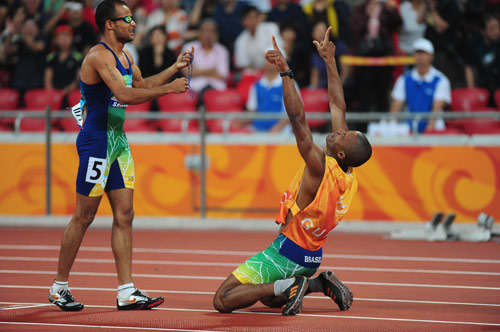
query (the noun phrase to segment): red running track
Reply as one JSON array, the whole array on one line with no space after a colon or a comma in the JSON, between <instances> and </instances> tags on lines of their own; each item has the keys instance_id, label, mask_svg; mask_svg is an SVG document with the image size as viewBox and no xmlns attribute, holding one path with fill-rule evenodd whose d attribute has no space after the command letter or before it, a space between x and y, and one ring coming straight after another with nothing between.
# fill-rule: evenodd
<instances>
[{"instance_id":1,"label":"red running track","mask_svg":"<svg viewBox=\"0 0 500 332\"><path fill-rule=\"evenodd\" d=\"M500 246L497 242L479 243L407 241L390 240L378 235L357 235L333 232L325 246L323 263L320 270L331 269L353 290L355 299L352 309L342 313L330 299L318 293L305 298L302 313L295 317L282 317L279 309L270 309L260 304L229 314L219 314L212 308L212 297L218 286L234 268L254 253L262 250L274 240L275 234L269 233L214 231L134 231L134 263L133 268L135 285L155 296L164 296L166 301L163 305L150 311L121 312L115 309L116 281L114 262L110 248L110 230L88 230L70 277L70 287L75 298L85 304L85 310L76 313L64 312L47 301L47 293L56 272L61 229L2 228L0 232L0 331L92 331L98 328L102 331L378 331L500 331Z\"/></svg>"}]
</instances>

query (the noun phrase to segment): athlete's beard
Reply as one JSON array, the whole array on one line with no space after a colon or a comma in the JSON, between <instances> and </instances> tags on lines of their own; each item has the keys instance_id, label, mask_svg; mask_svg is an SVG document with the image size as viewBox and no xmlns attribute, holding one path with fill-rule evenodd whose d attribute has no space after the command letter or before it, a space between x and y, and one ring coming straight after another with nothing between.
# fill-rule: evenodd
<instances>
[{"instance_id":1,"label":"athlete's beard","mask_svg":"<svg viewBox=\"0 0 500 332\"><path fill-rule=\"evenodd\" d=\"M127 35L125 36L117 36L117 41L124 44L130 42L134 40L134 37L130 36L131 35Z\"/></svg>"}]
</instances>

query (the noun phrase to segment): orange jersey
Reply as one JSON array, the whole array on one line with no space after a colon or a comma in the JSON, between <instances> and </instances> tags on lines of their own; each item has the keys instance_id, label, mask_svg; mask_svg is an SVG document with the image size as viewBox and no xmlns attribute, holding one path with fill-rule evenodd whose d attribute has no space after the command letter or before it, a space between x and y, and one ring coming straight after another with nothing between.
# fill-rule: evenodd
<instances>
[{"instance_id":1,"label":"orange jersey","mask_svg":"<svg viewBox=\"0 0 500 332\"><path fill-rule=\"evenodd\" d=\"M347 212L352 201L353 197L357 190L357 181L353 169L350 167L347 173L342 170L335 159L329 156L326 156L324 176L314 199L304 210L300 210L297 205L296 201L305 168L299 171L292 182L289 189L283 195L279 214L276 220L277 224L285 224L288 211L291 210L293 217L281 233L301 247L305 249L314 251L318 250L323 246L330 231L337 226Z\"/></svg>"}]
</instances>

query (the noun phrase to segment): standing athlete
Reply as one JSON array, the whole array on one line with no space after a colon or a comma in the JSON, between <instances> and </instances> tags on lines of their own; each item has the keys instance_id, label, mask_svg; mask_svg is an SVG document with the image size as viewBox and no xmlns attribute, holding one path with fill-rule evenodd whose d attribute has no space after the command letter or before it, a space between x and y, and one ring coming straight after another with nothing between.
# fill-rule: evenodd
<instances>
[{"instance_id":1,"label":"standing athlete","mask_svg":"<svg viewBox=\"0 0 500 332\"><path fill-rule=\"evenodd\" d=\"M127 104L139 104L169 93L182 93L188 89L188 81L184 78L177 79L171 83L165 84L172 75L189 64L194 53L193 49L181 53L174 64L157 75L143 79L140 70L134 63L130 53L124 49L124 44L133 40L135 24L130 9L122 0L104 0L96 9L95 19L102 35L102 42L91 48L83 61L80 76L80 86L83 102L87 110L87 118L77 138L77 148L79 156L79 165L76 184L76 210L70 222L64 230L59 257L57 276L49 292L49 301L66 311L80 311L84 306L73 298L68 287L69 274L84 235L88 227L93 221L103 195L106 191L113 213L111 245L115 260L118 279L117 309L150 309L163 303L164 299L160 297L152 298L134 286L131 273L132 251L133 191L135 178L133 161L130 149L123 127Z\"/></svg>"},{"instance_id":2,"label":"standing athlete","mask_svg":"<svg viewBox=\"0 0 500 332\"><path fill-rule=\"evenodd\" d=\"M282 315L295 315L301 311L303 296L311 292L322 292L333 299L342 311L349 309L353 299L352 292L330 271L321 272L316 278L306 279L316 272L321 263L323 246L329 233L341 220L348 210L357 188L357 181L353 167L360 166L371 157L372 149L366 137L360 132L348 130L345 117L345 104L342 87L335 63L335 45L329 41L330 27L322 42L313 41L327 67L329 102L333 133L326 138L326 144L324 149L315 144L305 116L303 105L293 82L293 74L279 49L273 35L273 49L266 52L267 61L273 63L280 72L282 77L285 107L296 139L299 152L305 163L305 167L300 170L283 196L280 210L276 222L281 225L278 237L267 249L249 259L241 265L224 281L215 294L214 305L218 311L226 313L252 305L258 301L272 307L280 307L286 304Z\"/></svg>"}]
</instances>

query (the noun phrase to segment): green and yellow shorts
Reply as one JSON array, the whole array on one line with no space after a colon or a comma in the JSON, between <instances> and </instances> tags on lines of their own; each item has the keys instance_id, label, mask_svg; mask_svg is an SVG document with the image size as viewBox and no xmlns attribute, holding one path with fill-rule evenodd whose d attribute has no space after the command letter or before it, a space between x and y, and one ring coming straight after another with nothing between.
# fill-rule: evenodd
<instances>
[{"instance_id":1,"label":"green and yellow shorts","mask_svg":"<svg viewBox=\"0 0 500 332\"><path fill-rule=\"evenodd\" d=\"M260 284L271 283L277 280L284 279L299 275L310 277L316 272L321 262L322 251L321 249L316 252L310 252L299 247L281 233L272 244L263 251L250 258L231 273L242 283L245 284ZM305 262L301 262L302 257L305 257ZM300 257L298 260L294 257Z\"/></svg>"}]
</instances>

